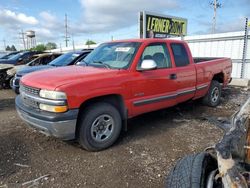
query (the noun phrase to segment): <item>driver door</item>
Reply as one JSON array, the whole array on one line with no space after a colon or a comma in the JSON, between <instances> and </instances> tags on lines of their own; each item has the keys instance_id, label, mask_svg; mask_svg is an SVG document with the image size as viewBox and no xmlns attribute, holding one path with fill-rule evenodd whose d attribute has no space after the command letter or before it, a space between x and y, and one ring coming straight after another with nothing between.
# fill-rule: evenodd
<instances>
[{"instance_id":1,"label":"driver door","mask_svg":"<svg viewBox=\"0 0 250 188\"><path fill-rule=\"evenodd\" d=\"M166 43L161 43L152 43L146 46L141 56L140 61L138 64L137 69L140 70L140 67L143 60L149 59L154 60L157 65L157 68L153 70L145 70L137 71L135 77L137 78L132 82L133 88L132 86L133 101L132 103L134 115L138 115L139 114L172 106L176 104L176 91L177 89L174 75L176 74L172 68L172 64L169 53Z\"/></svg>"}]
</instances>

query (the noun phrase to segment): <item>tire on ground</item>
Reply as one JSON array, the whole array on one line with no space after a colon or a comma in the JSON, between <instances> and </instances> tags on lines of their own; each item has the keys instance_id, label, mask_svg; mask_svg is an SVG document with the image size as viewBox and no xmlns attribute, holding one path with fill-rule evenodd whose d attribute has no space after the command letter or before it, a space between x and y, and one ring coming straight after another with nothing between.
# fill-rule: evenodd
<instances>
[{"instance_id":1,"label":"tire on ground","mask_svg":"<svg viewBox=\"0 0 250 188\"><path fill-rule=\"evenodd\" d=\"M165 187L168 188L202 188L206 186L207 177L210 172L216 169L217 169L217 163L214 158L211 157L208 153L202 152L202 153L190 155L185 157L179 161L177 163L173 169L170 172L166 179L166 182Z\"/></svg>"},{"instance_id":2,"label":"tire on ground","mask_svg":"<svg viewBox=\"0 0 250 188\"><path fill-rule=\"evenodd\" d=\"M219 105L221 96L221 86L219 82L215 80L212 80L208 91L206 95L202 98L202 103L205 105L212 107L217 107L215 106ZM214 95L218 95L217 97ZM217 99L217 100L214 99L218 98Z\"/></svg>"},{"instance_id":3,"label":"tire on ground","mask_svg":"<svg viewBox=\"0 0 250 188\"><path fill-rule=\"evenodd\" d=\"M91 151L97 151L102 150L111 146L116 141L120 134L122 126L121 116L118 110L112 105L108 103L102 102L98 102L100 103L94 103L85 108L82 114L80 114L79 123L79 127L77 130L77 135L79 144L85 149ZM112 118L113 122L113 130L109 137L106 138L106 140L100 141L95 140L95 136L93 136L93 132L91 128L95 124L99 124L94 122L99 121L98 117L104 116L106 115Z\"/></svg>"}]
</instances>

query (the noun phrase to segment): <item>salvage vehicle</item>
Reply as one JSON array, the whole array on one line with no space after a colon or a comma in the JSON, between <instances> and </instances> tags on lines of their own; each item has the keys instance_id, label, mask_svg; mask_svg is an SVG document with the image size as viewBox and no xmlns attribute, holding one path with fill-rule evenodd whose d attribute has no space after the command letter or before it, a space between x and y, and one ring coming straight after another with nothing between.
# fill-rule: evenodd
<instances>
[{"instance_id":1,"label":"salvage vehicle","mask_svg":"<svg viewBox=\"0 0 250 188\"><path fill-rule=\"evenodd\" d=\"M77 139L81 146L87 150L94 151L102 150L111 146L118 138L122 129L127 130L127 119L149 112L169 107L188 100L193 100L202 98L204 104L214 107L220 103L221 89L229 83L231 78L232 64L231 59L227 58L193 58L188 46L184 41L163 39L133 39L127 40L115 41L101 44L82 61L82 65L65 67L37 72L26 75L21 80L20 95L16 97L16 109L21 118L31 126L45 134L50 135L66 140Z\"/></svg>"},{"instance_id":2,"label":"salvage vehicle","mask_svg":"<svg viewBox=\"0 0 250 188\"><path fill-rule=\"evenodd\" d=\"M37 54L41 53L42 52L30 51L25 51L23 52L17 53L17 54L7 59L0 59L0 64L4 64L21 65L26 64L32 60L34 55Z\"/></svg>"},{"instance_id":3,"label":"salvage vehicle","mask_svg":"<svg viewBox=\"0 0 250 188\"><path fill-rule=\"evenodd\" d=\"M204 187L209 188L227 188L231 187L238 188L246 188L250 187L250 116L250 97L236 114L235 112L231 121L226 120L220 121L212 118L212 122L215 124L225 132L224 136L219 143L214 146L208 148L203 152L187 156L178 161L167 177L165 187L185 188L200 188ZM210 122L211 118L207 118Z\"/></svg>"},{"instance_id":4,"label":"salvage vehicle","mask_svg":"<svg viewBox=\"0 0 250 188\"><path fill-rule=\"evenodd\" d=\"M6 81L8 77L8 76L7 72L14 67L13 65L9 64L5 64L1 65L0 63L0 89L3 89L8 88L8 83L7 85Z\"/></svg>"},{"instance_id":5,"label":"salvage vehicle","mask_svg":"<svg viewBox=\"0 0 250 188\"><path fill-rule=\"evenodd\" d=\"M28 63L24 65L17 65L15 66L7 72L8 76L6 78L6 85L10 84L9 85L9 87L13 88L13 83L14 77L17 71L18 71L25 68L25 67L36 66L42 65L46 65L53 60L63 54L61 53L44 53L42 54L38 54L33 56L32 58L33 60ZM15 91L15 88L14 89Z\"/></svg>"},{"instance_id":6,"label":"salvage vehicle","mask_svg":"<svg viewBox=\"0 0 250 188\"><path fill-rule=\"evenodd\" d=\"M12 81L11 86L13 90L14 90L16 94L19 94L19 82L22 76L23 76L29 73L42 70L58 67L73 65L87 56L92 50L92 49L90 50L86 50L73 52L69 52L60 56L52 61L46 65L32 66L27 66L17 71Z\"/></svg>"}]
</instances>

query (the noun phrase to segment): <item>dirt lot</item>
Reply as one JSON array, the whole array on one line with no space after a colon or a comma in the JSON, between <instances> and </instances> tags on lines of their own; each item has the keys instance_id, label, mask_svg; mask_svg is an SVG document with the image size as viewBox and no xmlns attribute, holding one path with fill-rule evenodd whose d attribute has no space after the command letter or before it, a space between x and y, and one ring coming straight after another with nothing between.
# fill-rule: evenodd
<instances>
[{"instance_id":1,"label":"dirt lot","mask_svg":"<svg viewBox=\"0 0 250 188\"><path fill-rule=\"evenodd\" d=\"M140 116L129 121L129 130L121 135L117 143L111 148L101 152L88 152L80 148L78 144L73 142L65 142L45 136L26 127L16 114L14 102L15 94L10 90L0 90L0 186L18 187L23 183L37 178L44 175L50 175L37 182L37 187L149 187L163 187L165 176L178 159L187 154L201 151L208 146L215 144L222 137L222 131L207 121L199 118L205 114L210 116L223 117L228 117L234 113L246 99L250 92L243 89L235 88L230 87L224 90L221 105L216 108L211 108L200 105L199 101L182 104L176 107L147 114Z\"/></svg>"}]
</instances>

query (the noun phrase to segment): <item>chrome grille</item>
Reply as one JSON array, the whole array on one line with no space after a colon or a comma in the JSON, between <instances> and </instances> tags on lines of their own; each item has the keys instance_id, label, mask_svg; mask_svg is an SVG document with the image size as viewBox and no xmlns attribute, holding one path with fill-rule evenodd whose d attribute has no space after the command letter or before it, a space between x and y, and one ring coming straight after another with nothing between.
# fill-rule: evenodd
<instances>
[{"instance_id":1,"label":"chrome grille","mask_svg":"<svg viewBox=\"0 0 250 188\"><path fill-rule=\"evenodd\" d=\"M24 105L29 106L27 107L31 107L37 109L39 108L39 103L29 98L23 97L22 98Z\"/></svg>"},{"instance_id":2,"label":"chrome grille","mask_svg":"<svg viewBox=\"0 0 250 188\"><path fill-rule=\"evenodd\" d=\"M40 89L27 86L20 84L20 91L25 93L33 95L37 95L38 97L40 90Z\"/></svg>"}]
</instances>

